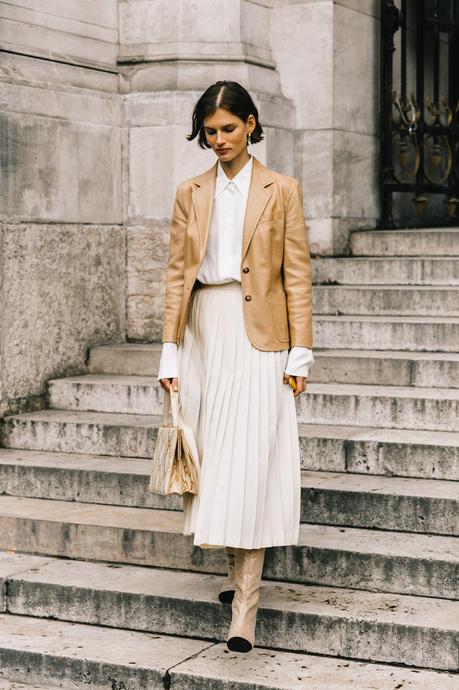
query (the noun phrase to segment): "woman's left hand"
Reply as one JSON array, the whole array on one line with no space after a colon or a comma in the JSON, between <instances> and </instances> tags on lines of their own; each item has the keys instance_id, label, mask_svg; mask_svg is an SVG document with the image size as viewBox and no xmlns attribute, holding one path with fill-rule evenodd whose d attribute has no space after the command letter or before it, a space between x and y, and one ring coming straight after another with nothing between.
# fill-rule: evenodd
<instances>
[{"instance_id":1,"label":"woman's left hand","mask_svg":"<svg viewBox=\"0 0 459 690\"><path fill-rule=\"evenodd\" d=\"M289 381L290 375L294 379L296 383L296 387L293 392L295 397L305 391L307 387L307 381L308 381L307 377L298 376L294 376L289 374L284 374L283 378L283 382L289 385Z\"/></svg>"}]
</instances>

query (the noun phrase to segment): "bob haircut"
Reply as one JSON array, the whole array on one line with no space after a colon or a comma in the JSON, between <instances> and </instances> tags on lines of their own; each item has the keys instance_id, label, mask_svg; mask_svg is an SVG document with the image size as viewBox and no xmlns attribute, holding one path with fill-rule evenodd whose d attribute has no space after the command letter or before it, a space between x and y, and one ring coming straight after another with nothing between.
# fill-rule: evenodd
<instances>
[{"instance_id":1,"label":"bob haircut","mask_svg":"<svg viewBox=\"0 0 459 690\"><path fill-rule=\"evenodd\" d=\"M255 117L256 125L249 138L250 143L255 144L263 139L263 130L259 121L258 111L248 91L237 82L221 80L209 86L200 97L194 107L192 118L192 133L185 137L191 142L197 135L200 148L211 148L206 139L203 122L204 118L211 115L219 108L225 109L245 122L251 113Z\"/></svg>"}]
</instances>

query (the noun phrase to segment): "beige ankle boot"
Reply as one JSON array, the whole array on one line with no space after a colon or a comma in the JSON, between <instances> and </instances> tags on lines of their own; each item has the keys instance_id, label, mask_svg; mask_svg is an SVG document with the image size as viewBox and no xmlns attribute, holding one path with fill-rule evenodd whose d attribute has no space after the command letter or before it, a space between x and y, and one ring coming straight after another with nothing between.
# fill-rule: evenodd
<instances>
[{"instance_id":1,"label":"beige ankle boot","mask_svg":"<svg viewBox=\"0 0 459 690\"><path fill-rule=\"evenodd\" d=\"M256 619L261 581L264 562L265 548L258 549L235 549L234 579L235 583L235 594L232 604L232 619L227 638L227 647L232 651L247 652L251 650L255 642L255 635Z\"/></svg>"},{"instance_id":2,"label":"beige ankle boot","mask_svg":"<svg viewBox=\"0 0 459 690\"><path fill-rule=\"evenodd\" d=\"M218 595L220 602L225 603L231 603L234 597L235 590L234 577L234 564L235 556L233 547L225 547L225 551L227 555L228 563L228 574L226 579L225 579Z\"/></svg>"}]
</instances>

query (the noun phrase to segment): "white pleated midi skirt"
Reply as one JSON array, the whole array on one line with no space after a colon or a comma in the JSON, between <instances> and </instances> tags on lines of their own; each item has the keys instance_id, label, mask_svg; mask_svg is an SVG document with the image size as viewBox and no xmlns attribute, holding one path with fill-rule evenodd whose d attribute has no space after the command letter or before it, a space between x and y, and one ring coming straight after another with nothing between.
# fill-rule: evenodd
<instances>
[{"instance_id":1,"label":"white pleated midi skirt","mask_svg":"<svg viewBox=\"0 0 459 690\"><path fill-rule=\"evenodd\" d=\"M199 456L200 470L198 494L183 494L183 534L194 534L194 544L203 548L220 548L227 546L249 549L298 543L300 514L301 475L297 417L293 389L282 381L289 350L261 351L253 346L246 333L243 310L242 283L235 281L229 283L199 287L192 296L183 340L178 349L179 389L182 415L193 431Z\"/></svg>"}]
</instances>

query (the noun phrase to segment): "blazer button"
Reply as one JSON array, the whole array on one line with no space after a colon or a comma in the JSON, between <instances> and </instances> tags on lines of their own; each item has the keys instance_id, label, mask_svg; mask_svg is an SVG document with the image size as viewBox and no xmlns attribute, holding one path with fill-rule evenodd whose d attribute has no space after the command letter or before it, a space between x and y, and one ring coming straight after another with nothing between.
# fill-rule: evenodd
<instances>
[{"instance_id":1,"label":"blazer button","mask_svg":"<svg viewBox=\"0 0 459 690\"><path fill-rule=\"evenodd\" d=\"M251 295L246 295L245 298L246 301L251 301L252 298Z\"/></svg>"},{"instance_id":2,"label":"blazer button","mask_svg":"<svg viewBox=\"0 0 459 690\"><path fill-rule=\"evenodd\" d=\"M244 274L245 273L249 272L249 268L248 267L244 267L243 270Z\"/></svg>"}]
</instances>

